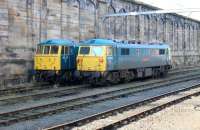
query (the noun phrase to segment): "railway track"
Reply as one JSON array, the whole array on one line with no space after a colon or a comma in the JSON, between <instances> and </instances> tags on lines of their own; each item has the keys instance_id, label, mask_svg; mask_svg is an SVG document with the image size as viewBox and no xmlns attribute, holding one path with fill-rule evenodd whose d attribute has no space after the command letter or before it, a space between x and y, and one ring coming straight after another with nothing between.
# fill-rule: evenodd
<instances>
[{"instance_id":1,"label":"railway track","mask_svg":"<svg viewBox=\"0 0 200 130\"><path fill-rule=\"evenodd\" d=\"M176 69L173 69L169 71L169 74L173 74L172 75L177 73L181 73L190 72L197 70L200 68L200 66L195 66L197 67L188 67Z\"/></svg>"},{"instance_id":2,"label":"railway track","mask_svg":"<svg viewBox=\"0 0 200 130\"><path fill-rule=\"evenodd\" d=\"M52 88L48 90L46 88L43 90L36 90L30 93L15 95L4 96L0 96L0 105L6 105L13 104L21 102L26 102L30 100L35 100L39 99L40 100L44 98L60 97L64 96L73 95L80 93L82 91L87 89L87 86L85 85L79 85L75 86L63 87L56 88Z\"/></svg>"},{"instance_id":3,"label":"railway track","mask_svg":"<svg viewBox=\"0 0 200 130\"><path fill-rule=\"evenodd\" d=\"M47 115L52 114L53 114L76 108L83 106L100 102L107 100L118 98L126 95L130 95L136 93L136 92L145 91L152 89L154 89L165 86L179 83L200 78L199 72L195 74L181 75L182 76L173 77L168 79L153 81L151 81L147 83L141 83L137 85L133 85L132 83L120 85L116 86L112 88L109 87L109 88L99 92L99 91L92 92L85 94L81 94L75 97L64 99L58 101L30 107L26 107L18 109L15 109L11 111L1 112L0 115L0 126L7 125L21 121L26 120L33 119Z\"/></svg>"},{"instance_id":4,"label":"railway track","mask_svg":"<svg viewBox=\"0 0 200 130\"><path fill-rule=\"evenodd\" d=\"M45 98L60 97L64 97L70 95L76 95L80 93L81 91L85 91L88 90L88 85L80 85L70 86L64 87L54 88L50 85L44 84L47 85L43 87L42 85L30 87L23 87L18 90L20 91L16 91L19 93L13 93L9 94L0 96L0 105L6 105L13 104L11 105L21 102L26 102L30 100L35 100L40 99L40 100ZM192 68L188 68L177 72L177 70L173 72L172 70L169 75L170 76L172 76L176 74L176 75L181 74L192 73L198 71L200 71L199 68L195 68L191 69ZM15 92L15 88L14 91L12 92ZM23 93L20 93L18 92L22 92ZM91 92L91 87L90 90Z\"/></svg>"},{"instance_id":5,"label":"railway track","mask_svg":"<svg viewBox=\"0 0 200 130\"><path fill-rule=\"evenodd\" d=\"M67 123L43 129L44 130L59 130L72 129L72 128L81 126L93 121L97 120L95 124L94 121L89 129L104 130L109 130L116 129L123 126L128 124L134 121L136 121L147 116L162 110L166 108L176 104L192 97L192 96L196 96L200 95L200 82L196 84L189 87L183 88L169 92L164 93L153 97L147 98L141 101L139 101L135 103L131 103L127 105L122 106L106 111L93 115L80 119ZM174 96L169 99L165 99L163 100L161 99L171 95L176 95L174 94L179 94L178 96ZM117 120L117 113L121 114L121 113L125 115L125 117L121 117ZM106 118L111 117L109 116L113 116L113 118L108 120L106 123ZM81 129L88 128L90 127L86 127L82 128L78 128L76 129ZM103 122L98 124L98 119L100 123L101 122ZM149 106L150 103L155 103L150 105ZM100 120L104 120L105 121L100 121Z\"/></svg>"},{"instance_id":6,"label":"railway track","mask_svg":"<svg viewBox=\"0 0 200 130\"><path fill-rule=\"evenodd\" d=\"M12 87L3 89L0 89L0 95L10 95L14 94L23 93L31 92L35 90L44 90L44 89L48 90L48 89L53 87L54 86L47 83L37 83L35 84L29 84L21 85L16 87ZM200 67L198 66L194 67L187 67L180 69L174 69L169 72L169 75L173 75L182 73L182 74L196 71L200 69Z\"/></svg>"},{"instance_id":7,"label":"railway track","mask_svg":"<svg viewBox=\"0 0 200 130\"><path fill-rule=\"evenodd\" d=\"M49 84L47 83L37 83L35 84L26 84L13 87L6 88L4 89L0 89L0 95L7 95L21 93L33 91L35 89L39 89L50 88Z\"/></svg>"}]
</instances>

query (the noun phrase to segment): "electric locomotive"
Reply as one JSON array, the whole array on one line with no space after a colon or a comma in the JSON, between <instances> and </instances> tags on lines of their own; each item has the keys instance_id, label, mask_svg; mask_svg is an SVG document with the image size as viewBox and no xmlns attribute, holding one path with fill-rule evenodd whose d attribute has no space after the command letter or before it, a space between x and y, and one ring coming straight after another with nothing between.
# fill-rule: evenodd
<instances>
[{"instance_id":1,"label":"electric locomotive","mask_svg":"<svg viewBox=\"0 0 200 130\"><path fill-rule=\"evenodd\" d=\"M77 70L80 71L81 76L88 81L93 84L110 83L126 82L136 78L142 77L146 77L150 76L157 77L166 75L168 71L171 67L171 58L170 49L169 45L162 43L151 44L132 42L130 45L128 41L120 41L105 39L91 39L85 41L79 46L79 50L77 58Z\"/></svg>"},{"instance_id":2,"label":"electric locomotive","mask_svg":"<svg viewBox=\"0 0 200 130\"><path fill-rule=\"evenodd\" d=\"M36 53L34 57L34 63L35 77L36 81L43 81L54 82L69 81L73 79L74 79L74 75L76 68L76 58L78 51L78 47L77 43L71 40L61 39L47 39L49 40L45 40L38 44L37 47Z\"/></svg>"}]
</instances>

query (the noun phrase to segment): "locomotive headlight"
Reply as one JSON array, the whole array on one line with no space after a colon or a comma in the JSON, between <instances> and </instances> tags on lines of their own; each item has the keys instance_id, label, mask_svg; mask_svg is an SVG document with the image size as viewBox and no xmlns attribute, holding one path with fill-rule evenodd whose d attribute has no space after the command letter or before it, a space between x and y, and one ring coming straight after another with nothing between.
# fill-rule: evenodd
<instances>
[{"instance_id":1,"label":"locomotive headlight","mask_svg":"<svg viewBox=\"0 0 200 130\"><path fill-rule=\"evenodd\" d=\"M103 63L103 58L99 58L99 63L103 64L101 63Z\"/></svg>"},{"instance_id":2,"label":"locomotive headlight","mask_svg":"<svg viewBox=\"0 0 200 130\"><path fill-rule=\"evenodd\" d=\"M59 73L58 69L56 72L55 70L56 74L60 74Z\"/></svg>"},{"instance_id":3,"label":"locomotive headlight","mask_svg":"<svg viewBox=\"0 0 200 130\"><path fill-rule=\"evenodd\" d=\"M77 64L82 64L83 60L84 59L78 58L77 59Z\"/></svg>"}]
</instances>

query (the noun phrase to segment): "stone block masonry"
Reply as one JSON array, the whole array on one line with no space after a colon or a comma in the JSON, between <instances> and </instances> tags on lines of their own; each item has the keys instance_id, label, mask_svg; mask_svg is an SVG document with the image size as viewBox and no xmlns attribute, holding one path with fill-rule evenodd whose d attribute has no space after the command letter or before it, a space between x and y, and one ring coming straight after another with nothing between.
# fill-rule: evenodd
<instances>
[{"instance_id":1,"label":"stone block masonry","mask_svg":"<svg viewBox=\"0 0 200 130\"><path fill-rule=\"evenodd\" d=\"M136 11L145 11L158 9L158 8L131 0L0 0L0 59L0 84L6 84L7 79L17 78L21 77L25 82L33 65L33 56L36 45L42 40L49 38L65 38L74 39L78 41L90 38L100 37L101 38L109 38L150 42L164 42L169 43L172 49L173 63L173 67L199 64L200 60L199 44L200 36L200 22L192 19L175 14L168 14L133 16L109 18L102 22L102 17L106 14L112 13Z\"/></svg>"}]
</instances>

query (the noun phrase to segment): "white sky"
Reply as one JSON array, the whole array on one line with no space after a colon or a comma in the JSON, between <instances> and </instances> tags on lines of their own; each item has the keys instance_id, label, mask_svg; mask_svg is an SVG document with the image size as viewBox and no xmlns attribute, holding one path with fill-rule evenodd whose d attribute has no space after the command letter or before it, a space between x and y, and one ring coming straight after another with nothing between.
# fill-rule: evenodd
<instances>
[{"instance_id":1,"label":"white sky","mask_svg":"<svg viewBox=\"0 0 200 130\"><path fill-rule=\"evenodd\" d=\"M191 8L199 8L200 11L200 1L196 0L136 0L139 1L155 6L163 9L176 9ZM200 20L200 12L190 13L186 12L188 13L181 13L181 15L184 15L195 19Z\"/></svg>"}]
</instances>

